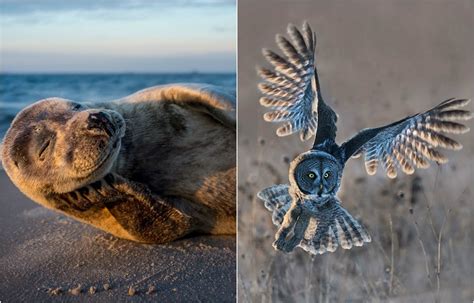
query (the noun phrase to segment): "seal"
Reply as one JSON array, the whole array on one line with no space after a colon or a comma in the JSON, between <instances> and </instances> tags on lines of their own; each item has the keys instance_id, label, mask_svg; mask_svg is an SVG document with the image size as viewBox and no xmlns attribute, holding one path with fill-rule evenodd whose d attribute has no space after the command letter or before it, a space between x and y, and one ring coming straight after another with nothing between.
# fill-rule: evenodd
<instances>
[{"instance_id":1,"label":"seal","mask_svg":"<svg viewBox=\"0 0 474 303\"><path fill-rule=\"evenodd\" d=\"M50 98L39 101L27 107L17 114L3 140L2 159L4 169L14 184L29 198L46 207L60 212L122 238L145 243L162 243L175 240L191 233L224 234L235 234L236 208L236 146L235 95L220 87L203 84L175 84L148 88L121 99L108 102L81 103L59 98Z\"/></svg>"}]
</instances>

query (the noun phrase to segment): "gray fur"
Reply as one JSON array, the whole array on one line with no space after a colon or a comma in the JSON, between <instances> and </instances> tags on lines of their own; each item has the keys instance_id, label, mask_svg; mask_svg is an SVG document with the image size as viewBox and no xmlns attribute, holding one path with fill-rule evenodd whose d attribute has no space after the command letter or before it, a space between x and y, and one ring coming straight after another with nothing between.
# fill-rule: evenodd
<instances>
[{"instance_id":1,"label":"gray fur","mask_svg":"<svg viewBox=\"0 0 474 303\"><path fill-rule=\"evenodd\" d=\"M76 102L57 98L42 100L26 108L17 115L5 137L2 158L6 172L18 188L34 201L124 238L141 242L156 243L171 241L192 232L223 234L235 233L235 97L221 88L209 85L187 84L177 84L150 88L116 101L91 104L85 104L79 109Z\"/></svg>"}]
</instances>

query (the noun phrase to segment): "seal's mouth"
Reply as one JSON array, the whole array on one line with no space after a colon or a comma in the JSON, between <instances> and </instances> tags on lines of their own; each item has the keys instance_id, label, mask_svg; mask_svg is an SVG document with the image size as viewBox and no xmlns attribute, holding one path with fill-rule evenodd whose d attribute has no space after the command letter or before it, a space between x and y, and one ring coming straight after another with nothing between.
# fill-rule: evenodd
<instances>
[{"instance_id":1,"label":"seal's mouth","mask_svg":"<svg viewBox=\"0 0 474 303\"><path fill-rule=\"evenodd\" d=\"M98 159L92 166L88 167L84 167L77 171L84 175L91 175L107 162L118 150L118 146L120 142L120 137L116 136L112 139L114 140L108 144L111 148L109 150L103 151Z\"/></svg>"},{"instance_id":2,"label":"seal's mouth","mask_svg":"<svg viewBox=\"0 0 474 303\"><path fill-rule=\"evenodd\" d=\"M75 169L77 174L81 174L81 178L94 177L101 174L104 169L112 162L111 159L115 157L119 152L121 140L125 133L125 122L121 115L114 112L110 112L106 113L102 112L91 114L88 120L87 132L95 138L93 139L89 139L88 144L90 146L80 153L80 159ZM90 162L90 166L84 163Z\"/></svg>"}]
</instances>

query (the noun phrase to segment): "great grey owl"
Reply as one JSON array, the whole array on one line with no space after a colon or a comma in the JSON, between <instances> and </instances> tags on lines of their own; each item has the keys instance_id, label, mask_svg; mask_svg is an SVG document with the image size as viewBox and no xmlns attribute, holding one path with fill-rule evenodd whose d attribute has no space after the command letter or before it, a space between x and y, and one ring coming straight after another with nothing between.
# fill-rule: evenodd
<instances>
[{"instance_id":1,"label":"great grey owl","mask_svg":"<svg viewBox=\"0 0 474 303\"><path fill-rule=\"evenodd\" d=\"M273 246L278 250L290 253L297 245L313 254L321 254L335 251L338 246L347 249L372 241L369 234L341 205L336 196L340 183L345 163L349 158L364 154L366 171L370 175L374 175L380 162L390 178L395 178L399 167L405 174L412 174L416 168L427 168L430 160L440 163L447 163L447 158L437 151L437 147L457 150L463 148L460 144L442 133L458 134L468 132L469 128L455 121L472 119L471 112L459 109L470 102L466 99L448 99L428 111L410 116L382 127L364 129L348 140L340 145L335 142L337 115L322 99L315 61L316 36L305 21L300 32L294 25L288 25L288 32L291 42L280 34L275 37L284 57L264 48L263 53L267 60L273 65L273 69L259 68L259 73L264 81L258 85L264 96L260 100L260 104L273 110L264 114L264 120L270 122L285 122L276 132L278 136L284 136L299 132L303 141L315 135L315 139L312 149L299 155L290 163L289 174L289 184L275 185L258 192L258 197L265 202L266 208L273 212L273 223L279 227Z\"/></svg>"}]
</instances>

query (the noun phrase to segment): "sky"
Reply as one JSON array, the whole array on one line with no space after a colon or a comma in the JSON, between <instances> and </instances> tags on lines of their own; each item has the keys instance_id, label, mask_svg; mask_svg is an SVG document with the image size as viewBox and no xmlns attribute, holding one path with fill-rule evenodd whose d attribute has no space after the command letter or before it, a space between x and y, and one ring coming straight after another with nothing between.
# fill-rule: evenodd
<instances>
[{"instance_id":1,"label":"sky","mask_svg":"<svg viewBox=\"0 0 474 303\"><path fill-rule=\"evenodd\" d=\"M0 72L26 73L83 72L235 72L236 42L236 9L235 0L158 0L152 1L136 0L0 0Z\"/></svg>"}]
</instances>

